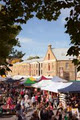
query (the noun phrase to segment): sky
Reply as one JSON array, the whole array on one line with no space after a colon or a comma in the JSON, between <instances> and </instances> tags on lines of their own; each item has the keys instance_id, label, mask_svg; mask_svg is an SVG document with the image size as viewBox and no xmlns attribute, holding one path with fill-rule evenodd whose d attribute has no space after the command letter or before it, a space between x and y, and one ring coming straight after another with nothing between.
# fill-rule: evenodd
<instances>
[{"instance_id":1,"label":"sky","mask_svg":"<svg viewBox=\"0 0 80 120\"><path fill-rule=\"evenodd\" d=\"M24 55L23 59L27 59L30 56L37 56L35 55L42 57L44 57L46 53L48 45L51 44L52 46L52 48L69 48L70 46L70 39L69 35L65 33L65 29L64 27L65 21L65 17L69 15L69 10L67 9L63 10L62 9L62 13L57 21L52 21L50 22L46 20L40 20L36 18L35 17L29 20L26 24L22 25L22 30L18 36L16 37L18 37L21 44L21 47L17 49L20 50L24 53L25 53L25 57Z\"/></svg>"}]
</instances>

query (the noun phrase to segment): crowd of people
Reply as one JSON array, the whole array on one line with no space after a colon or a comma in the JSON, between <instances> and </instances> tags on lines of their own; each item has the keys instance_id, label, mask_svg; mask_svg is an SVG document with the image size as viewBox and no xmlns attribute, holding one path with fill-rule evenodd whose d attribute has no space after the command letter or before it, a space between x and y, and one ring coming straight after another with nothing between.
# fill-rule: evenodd
<instances>
[{"instance_id":1,"label":"crowd of people","mask_svg":"<svg viewBox=\"0 0 80 120\"><path fill-rule=\"evenodd\" d=\"M79 112L80 110L80 94L78 92L77 94L75 93L76 94L70 93L72 94L67 94L66 97L66 101L67 105L71 106L73 108L78 108Z\"/></svg>"},{"instance_id":2,"label":"crowd of people","mask_svg":"<svg viewBox=\"0 0 80 120\"><path fill-rule=\"evenodd\" d=\"M22 87L24 86L18 87L14 87L14 84L6 84L2 83L1 85L0 83L0 92L5 94L5 95L2 100L4 105L1 105L0 108L2 109L2 113L10 109L13 113L14 110L16 115L16 120L27 120L26 114L27 114L29 109L31 108L33 111L33 113L31 117L30 116L30 120L79 120L75 117L77 116L72 116L71 112L69 113L68 114L65 110L64 112L61 102L60 103L58 94L54 94L50 92L42 91L40 89L28 88ZM5 107L2 106L6 106L6 110Z\"/></svg>"}]
</instances>

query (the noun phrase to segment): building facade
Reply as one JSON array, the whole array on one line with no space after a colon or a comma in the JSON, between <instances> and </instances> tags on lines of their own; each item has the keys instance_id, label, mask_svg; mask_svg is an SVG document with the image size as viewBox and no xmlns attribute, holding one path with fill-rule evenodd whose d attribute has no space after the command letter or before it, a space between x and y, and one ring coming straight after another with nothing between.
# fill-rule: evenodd
<instances>
[{"instance_id":1,"label":"building facade","mask_svg":"<svg viewBox=\"0 0 80 120\"><path fill-rule=\"evenodd\" d=\"M49 45L48 44L48 49L44 58L31 60L27 60L19 63L15 63L11 68L12 72L7 73L12 76L17 75L38 76L44 75L45 76L58 76L65 79L70 80L74 80L76 79L75 76L76 78L75 67L73 63L72 64L73 56L66 56L68 48L67 50L67 48L63 48L57 49L51 47L53 46Z\"/></svg>"}]
</instances>

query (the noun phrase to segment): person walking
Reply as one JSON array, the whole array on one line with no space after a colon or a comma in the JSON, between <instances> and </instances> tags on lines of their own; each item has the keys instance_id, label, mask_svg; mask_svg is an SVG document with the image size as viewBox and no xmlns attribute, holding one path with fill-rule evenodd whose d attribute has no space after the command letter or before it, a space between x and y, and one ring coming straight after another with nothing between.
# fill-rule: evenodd
<instances>
[{"instance_id":1,"label":"person walking","mask_svg":"<svg viewBox=\"0 0 80 120\"><path fill-rule=\"evenodd\" d=\"M48 120L48 112L46 108L43 108L40 112L40 116L41 120Z\"/></svg>"},{"instance_id":2,"label":"person walking","mask_svg":"<svg viewBox=\"0 0 80 120\"><path fill-rule=\"evenodd\" d=\"M33 109L35 105L35 96L33 95L31 99L32 105Z\"/></svg>"}]
</instances>

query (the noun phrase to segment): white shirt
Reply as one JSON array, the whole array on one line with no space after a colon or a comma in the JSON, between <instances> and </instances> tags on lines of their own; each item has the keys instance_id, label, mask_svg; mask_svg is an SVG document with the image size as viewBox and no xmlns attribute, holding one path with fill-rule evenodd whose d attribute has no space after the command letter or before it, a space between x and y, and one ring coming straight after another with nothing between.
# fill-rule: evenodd
<instances>
[{"instance_id":1,"label":"white shirt","mask_svg":"<svg viewBox=\"0 0 80 120\"><path fill-rule=\"evenodd\" d=\"M35 101L35 97L33 96L31 100L33 104Z\"/></svg>"}]
</instances>

